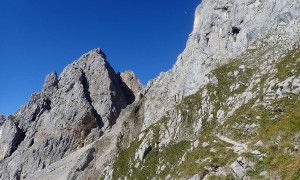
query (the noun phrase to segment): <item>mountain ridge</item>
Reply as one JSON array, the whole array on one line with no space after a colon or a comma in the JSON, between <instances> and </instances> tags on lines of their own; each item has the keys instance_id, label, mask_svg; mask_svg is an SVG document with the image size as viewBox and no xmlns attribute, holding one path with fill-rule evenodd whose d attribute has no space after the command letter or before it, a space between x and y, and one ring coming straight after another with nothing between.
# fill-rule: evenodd
<instances>
[{"instance_id":1,"label":"mountain ridge","mask_svg":"<svg viewBox=\"0 0 300 180\"><path fill-rule=\"evenodd\" d=\"M172 69L163 73L143 87L132 71L117 74L106 60L105 54L99 49L95 49L85 54L76 61L66 67L59 77L53 72L47 76L41 93L34 94L27 105L23 107L14 115L5 120L0 130L14 129L10 132L0 133L0 151L0 179L7 179L149 179L239 179L299 179L299 132L299 122L300 52L299 48L300 36L300 7L295 0L280 1L274 0L244 0L240 1L226 0L203 0L196 10L193 32L189 36L186 49L179 56ZM38 162L37 166L32 166L30 162Z\"/></svg>"},{"instance_id":2,"label":"mountain ridge","mask_svg":"<svg viewBox=\"0 0 300 180\"><path fill-rule=\"evenodd\" d=\"M112 68L106 60L105 54L99 49L94 49L80 57L79 59L66 67L59 77L54 71L46 77L42 92L33 94L27 104L21 107L19 111L9 117L1 127L1 130L17 129L9 133L3 133L0 139L2 140L1 153L2 166L8 166L2 169L0 175L1 179L16 179L25 178L37 170L42 169L69 154L84 146L89 144L99 138L114 125L122 109L134 101L134 95ZM34 167L30 162L37 158L39 161ZM10 161L20 162L18 164L9 164ZM11 169L9 174L5 169L7 168ZM33 151L24 151L28 148ZM27 156L22 155L26 152ZM20 175L20 169L23 169Z\"/></svg>"}]
</instances>

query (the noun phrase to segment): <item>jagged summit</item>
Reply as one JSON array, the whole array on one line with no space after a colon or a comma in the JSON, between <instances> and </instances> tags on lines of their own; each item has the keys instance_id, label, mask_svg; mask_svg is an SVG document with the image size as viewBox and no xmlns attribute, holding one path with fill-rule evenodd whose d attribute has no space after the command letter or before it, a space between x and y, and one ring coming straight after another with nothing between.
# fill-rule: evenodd
<instances>
[{"instance_id":1,"label":"jagged summit","mask_svg":"<svg viewBox=\"0 0 300 180\"><path fill-rule=\"evenodd\" d=\"M84 54L76 61L73 64L72 62L72 66L77 69L77 68L81 69L85 66L84 64L88 63L93 63L88 61L93 61L97 60L101 62L101 63L97 65L104 65L104 68L112 69L108 62L107 62L105 53L103 52L101 48L95 48ZM58 83L60 78L58 76L56 71L54 71L52 72L46 76L42 91L45 92L50 91L50 92L57 88ZM68 72L64 72L60 75L63 76L64 73L70 73ZM84 62L87 61L89 62Z\"/></svg>"},{"instance_id":2,"label":"jagged summit","mask_svg":"<svg viewBox=\"0 0 300 180\"><path fill-rule=\"evenodd\" d=\"M8 146L1 146L0 156L2 161L0 166L7 167L0 170L0 179L13 179L24 178L32 175L36 170L44 168L63 157L92 142L99 138L115 124L120 113L126 106L134 101L134 97L133 93L116 73L107 61L104 53L99 48L90 51L66 67L58 78L57 72L52 72L46 77L42 92L33 94L29 102L25 105L15 114L10 116L9 120L5 121L2 128L14 129L16 130L2 135L0 139L2 143L12 140L14 142ZM34 158L39 158L39 163L31 164ZM12 161L20 164L9 164ZM8 167L11 171L5 171Z\"/></svg>"},{"instance_id":3,"label":"jagged summit","mask_svg":"<svg viewBox=\"0 0 300 180\"><path fill-rule=\"evenodd\" d=\"M87 54L91 54L95 53L101 55L104 59L105 61L106 59L106 55L102 49L100 48L95 48L91 50L87 53L82 56L85 56Z\"/></svg>"},{"instance_id":4,"label":"jagged summit","mask_svg":"<svg viewBox=\"0 0 300 180\"><path fill-rule=\"evenodd\" d=\"M97 56L101 57L97 59L106 63L108 63L106 59L107 57L103 50L100 48L95 48L86 53L81 56L78 60L78 61L83 60L90 60L92 59L88 57L90 56Z\"/></svg>"},{"instance_id":5,"label":"jagged summit","mask_svg":"<svg viewBox=\"0 0 300 180\"><path fill-rule=\"evenodd\" d=\"M54 91L55 88L57 88L58 81L58 77L56 72L54 71L52 72L46 76L44 84L42 90L44 92L51 91L49 92Z\"/></svg>"},{"instance_id":6,"label":"jagged summit","mask_svg":"<svg viewBox=\"0 0 300 180\"><path fill-rule=\"evenodd\" d=\"M105 54L99 49L94 49L67 66L59 77L54 71L46 77L42 92L33 94L29 102L16 113L8 118L0 128L0 179L141 179L299 179L300 158L300 103L299 99L300 83L300 6L297 0L239 0L203 0L196 10L194 28L189 37L186 48L171 70L161 74L144 88L132 71L117 74L106 60Z\"/></svg>"},{"instance_id":7,"label":"jagged summit","mask_svg":"<svg viewBox=\"0 0 300 180\"><path fill-rule=\"evenodd\" d=\"M118 73L122 80L125 84L133 93L135 97L135 99L138 99L139 93L143 92L144 86L140 81L132 70L129 70L121 73Z\"/></svg>"}]
</instances>

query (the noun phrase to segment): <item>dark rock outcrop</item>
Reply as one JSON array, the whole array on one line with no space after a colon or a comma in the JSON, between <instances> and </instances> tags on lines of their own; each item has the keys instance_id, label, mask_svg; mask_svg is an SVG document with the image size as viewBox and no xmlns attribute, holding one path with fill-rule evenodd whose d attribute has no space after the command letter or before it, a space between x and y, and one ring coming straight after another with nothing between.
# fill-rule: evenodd
<instances>
[{"instance_id":1,"label":"dark rock outcrop","mask_svg":"<svg viewBox=\"0 0 300 180\"><path fill-rule=\"evenodd\" d=\"M5 119L4 115L0 114L0 126L4 123Z\"/></svg>"},{"instance_id":2,"label":"dark rock outcrop","mask_svg":"<svg viewBox=\"0 0 300 180\"><path fill-rule=\"evenodd\" d=\"M119 74L120 77L124 87L124 91L130 99L128 100L132 102L135 100L139 98L139 94L141 93L144 88L144 86L137 77L133 71L130 70L120 73Z\"/></svg>"}]
</instances>

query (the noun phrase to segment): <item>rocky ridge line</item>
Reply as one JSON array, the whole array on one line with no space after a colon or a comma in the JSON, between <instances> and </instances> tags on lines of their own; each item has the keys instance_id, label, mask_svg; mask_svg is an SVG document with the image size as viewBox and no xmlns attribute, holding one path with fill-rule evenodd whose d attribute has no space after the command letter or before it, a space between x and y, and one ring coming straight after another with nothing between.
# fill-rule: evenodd
<instances>
[{"instance_id":1,"label":"rocky ridge line","mask_svg":"<svg viewBox=\"0 0 300 180\"><path fill-rule=\"evenodd\" d=\"M50 73L46 78L41 92L33 94L27 104L21 107L19 111L9 117L0 128L1 135L0 140L1 145L0 152L0 179L23 179L34 174L38 171L42 170L79 149L95 141L108 132L115 123L120 114L121 110L134 101L134 94L120 77L112 68L106 60L106 56L101 49L95 49L81 56L78 60L67 66L59 77L55 72ZM136 87L140 87L139 83Z\"/></svg>"},{"instance_id":2,"label":"rocky ridge line","mask_svg":"<svg viewBox=\"0 0 300 180\"><path fill-rule=\"evenodd\" d=\"M245 179L250 178L245 172L253 173L253 177L278 178L278 172L252 172L255 168L254 163L258 163L267 156L271 158L268 147L265 143L276 145L277 149L276 153L281 152L283 136L279 134L270 141L258 139L263 137L259 130L265 123L272 128L277 125L271 122L281 123L277 118L284 118L289 115L284 112L294 113L293 108L281 100L292 102L298 106L299 73L297 67L299 61L297 43L299 43L300 5L296 0L279 1L275 0L262 1L258 0L205 0L197 7L193 31L190 36L185 50L179 57L173 68L149 83L145 89L139 88L138 84L131 86L135 81L134 76L129 73L128 77L111 73L97 74L101 72L111 72L105 61L100 61L106 68L94 71L94 58L105 59L105 55L98 49L86 54L78 61L68 66L58 79L54 72L48 76L43 93L33 95L29 103L14 116L9 117L20 129L21 135L24 139L13 154L0 162L0 178L20 178L29 177L34 179L47 178L48 171L50 177L68 179L101 178L105 179L161 177L168 179L179 177L186 179L200 179L212 176ZM38 140L45 135L38 132L48 132L43 148L49 149L50 156L36 153L45 152L36 146L42 144ZM293 150L298 148L298 134L288 138L287 142L292 141ZM288 157L298 157L297 152L288 148L282 153ZM35 158L24 159L20 158L20 151L29 148L30 153L26 156ZM125 86L143 90L141 93L132 92L124 90ZM253 162L242 154L247 151L259 162ZM28 167L29 162L37 159L40 164L35 167ZM106 79L100 82L108 89L99 86L98 80L102 78ZM263 148L268 154L259 153L258 148ZM137 100L127 107L133 96ZM75 115L66 118L58 114ZM69 124L59 123L61 119L65 120ZM291 72L292 76L288 76L283 72ZM20 166L9 162L21 162ZM32 177L33 168L38 171ZM4 167L8 167L8 172L3 171ZM52 110L59 106L62 110ZM66 170L62 176L60 169ZM76 132L68 127L75 127ZM64 166L69 162L71 167ZM287 68L282 62L289 64ZM114 100L122 102L114 104ZM59 134L61 130L67 134ZM98 92L101 87L104 92ZM81 136L74 138L73 134ZM84 63L84 59L91 63ZM58 129L61 125L65 129ZM270 111L272 114L263 114ZM55 147L48 148L49 144ZM71 144L75 138L76 143Z\"/></svg>"}]
</instances>

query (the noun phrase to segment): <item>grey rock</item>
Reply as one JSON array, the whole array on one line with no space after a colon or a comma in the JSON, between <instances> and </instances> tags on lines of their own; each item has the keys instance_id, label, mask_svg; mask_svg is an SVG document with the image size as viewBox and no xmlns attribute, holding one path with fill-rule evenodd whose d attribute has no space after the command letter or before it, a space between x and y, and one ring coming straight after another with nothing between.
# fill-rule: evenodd
<instances>
[{"instance_id":1,"label":"grey rock","mask_svg":"<svg viewBox=\"0 0 300 180\"><path fill-rule=\"evenodd\" d=\"M264 177L262 178L269 179L270 178L269 173L266 171L264 171L260 173L259 176Z\"/></svg>"},{"instance_id":2,"label":"grey rock","mask_svg":"<svg viewBox=\"0 0 300 180\"><path fill-rule=\"evenodd\" d=\"M5 118L3 114L0 114L0 126L5 122Z\"/></svg>"},{"instance_id":3,"label":"grey rock","mask_svg":"<svg viewBox=\"0 0 300 180\"><path fill-rule=\"evenodd\" d=\"M259 156L261 155L261 152L259 150L255 150L251 152L251 154Z\"/></svg>"},{"instance_id":4,"label":"grey rock","mask_svg":"<svg viewBox=\"0 0 300 180\"><path fill-rule=\"evenodd\" d=\"M20 141L17 134L24 134L24 139L19 145L12 156L8 157L11 153L15 146L13 146L7 150L1 145L5 159L0 164L0 179L4 179L25 178L34 173L38 170L42 170L66 156L79 149L97 140L115 124L120 113L129 103L125 94L122 89L123 83L115 72L106 60L106 56L101 49L94 49L81 57L76 61L66 67L58 79L55 72L48 75L43 86L43 91L32 95L28 103L22 107L15 115L10 116L14 121L16 125L10 124L16 130L11 132L11 136ZM8 127L5 124L1 127ZM10 140L2 139L6 142ZM6 124L11 123L9 120Z\"/></svg>"},{"instance_id":5,"label":"grey rock","mask_svg":"<svg viewBox=\"0 0 300 180\"><path fill-rule=\"evenodd\" d=\"M0 161L10 156L17 148L19 144L22 139L20 131L13 121L9 120L6 120L2 126L0 128Z\"/></svg>"},{"instance_id":6,"label":"grey rock","mask_svg":"<svg viewBox=\"0 0 300 180\"><path fill-rule=\"evenodd\" d=\"M197 174L191 177L185 179L189 180L200 180L204 178L205 176L205 174Z\"/></svg>"},{"instance_id":7,"label":"grey rock","mask_svg":"<svg viewBox=\"0 0 300 180\"><path fill-rule=\"evenodd\" d=\"M73 168L68 176L67 180L83 179L82 174L83 171L87 168L88 168L89 164L94 160L95 156L95 149L93 148L89 148L85 153L80 156L77 162L75 167L73 167Z\"/></svg>"},{"instance_id":8,"label":"grey rock","mask_svg":"<svg viewBox=\"0 0 300 180\"><path fill-rule=\"evenodd\" d=\"M247 160L245 158L239 157L237 161L233 162L230 167L231 167L232 172L233 171L237 178L242 178L244 177L247 170L248 164L247 165Z\"/></svg>"},{"instance_id":9,"label":"grey rock","mask_svg":"<svg viewBox=\"0 0 300 180\"><path fill-rule=\"evenodd\" d=\"M4 158L0 163L0 179L70 179L96 179L102 174L106 175L105 179L112 179L112 166L126 132L130 132L129 140L139 137L140 145L135 151L134 160L128 163L139 166L149 148L156 148L151 147L154 133L148 130L139 136L139 131L145 130L153 125L167 114L167 119L163 126L159 127L158 148L166 146L171 142L176 142L182 140L194 140L198 138L197 134L202 130L202 121L209 122L213 119L217 118L217 124L221 124L240 107L254 98L256 94L250 90L261 81L256 76L244 92L225 99L223 103L229 107L226 111L219 106L216 113L212 113L216 108L214 100L208 98L208 89L201 89L201 107L195 116L197 119L191 126L188 133L182 135L182 114L176 111L176 107L184 97L194 94L210 82L215 86L219 83L217 77L210 77L213 70L240 57L248 60L245 64L260 63L258 71L263 75L272 71L274 64L280 57L281 53L289 49L299 40L300 14L300 6L297 0L280 1L276 0L242 0L238 1L230 0L203 0L196 10L193 30L189 37L186 48L171 70L161 74L144 88L132 72L116 74L107 61L105 55L101 49L95 49L84 55L78 60L67 66L59 77L53 72L46 77L42 92L33 94L28 103L21 108L18 112L10 117L11 125L6 121L2 127L9 126L17 130L9 136L0 137L1 141L12 137L18 140L12 151L4 149ZM248 179L245 175L248 168L252 166L248 160L241 157L231 164L230 168L237 178ZM237 153L248 152L247 142L240 143L225 137L218 139L233 145ZM247 55L247 50L271 48L276 46L279 50L263 56L253 54ZM132 112L140 116L133 121L138 126L129 126L124 125L129 120ZM292 84L293 91L299 93L299 83L298 78L292 77ZM218 140L213 142L201 143L203 147L211 146L211 152L218 152L213 146ZM207 167L207 172L190 177L195 179L204 178L212 167ZM248 67L244 65L231 74L236 77ZM273 95L264 100L275 100L276 95L273 91ZM284 88L284 93L280 92L280 96L287 94L291 90ZM280 83L275 80L268 83L272 86ZM273 89L261 89L270 95ZM240 84L235 84L229 89L236 90ZM244 133L255 133L256 126L251 130ZM262 40L266 41L270 46L266 47ZM199 148L200 141L193 145ZM299 137L294 137L295 141L299 142ZM128 131L128 127L137 127ZM21 136L17 139L18 131ZM133 102L132 106L126 106Z\"/></svg>"},{"instance_id":10,"label":"grey rock","mask_svg":"<svg viewBox=\"0 0 300 180\"><path fill-rule=\"evenodd\" d=\"M236 59L245 57L244 54L248 55L246 64L265 62L260 65L260 73L264 74L270 71L274 62L280 57L277 52L273 52L267 57L256 56L247 54L248 50L269 48L274 47L278 48L281 53L292 47L299 39L299 22L300 8L299 3L295 0L280 1L276 0L268 0L264 1L256 0L243 0L239 1L229 0L203 0L196 10L193 32L190 34L186 48L182 54L180 54L175 64L171 70L161 73L156 79L149 81L142 93L144 97L139 102L143 107L136 111L143 111L135 114L143 114L143 124L142 131L148 129L157 122L161 120L163 116L168 116L164 126L159 128L159 147L167 146L170 142L179 141L183 139L189 139L198 138L197 133L202 130L202 120L208 122L213 119L217 118L217 124L221 124L239 108L254 98L255 94L250 89L259 81L249 85L249 90L248 89L241 93L228 98L223 102L230 110L217 109L217 114L214 108L221 108L214 106L214 100L210 99L208 95L207 89L200 89L209 83L215 84L219 83L217 77L210 77L213 70ZM176 112L176 107L184 97L194 94L201 90L202 98L199 103L201 107L196 115L197 121L191 125L191 132L183 137L181 136L182 124L183 119L181 114ZM141 145L135 151L135 160L131 159L129 163L136 167L141 165L142 158L152 139L151 133L140 135ZM231 164L231 169L238 178L249 179L245 175L248 168L252 166L250 162L244 158L240 158ZM224 139L224 141L234 145L237 153L248 152L247 142L240 143L229 139ZM249 67L245 66L240 66L239 70L233 73L235 77ZM212 147L210 152L217 152L216 148ZM195 175L195 178L203 178L203 175ZM265 46L261 41L268 43L271 46ZM253 127L253 131L245 133L253 133L257 129ZM113 172L112 168L106 172ZM238 85L231 87L237 89ZM166 177L171 179L171 175ZM134 171L131 168L129 172ZM256 62L259 58L260 62ZM218 117L214 117L215 113ZM159 167L163 167L162 163Z\"/></svg>"},{"instance_id":11,"label":"grey rock","mask_svg":"<svg viewBox=\"0 0 300 180\"><path fill-rule=\"evenodd\" d=\"M42 91L45 92L51 91L49 92L56 90L58 83L58 79L57 74L55 71L51 73L46 76L45 83L44 83Z\"/></svg>"},{"instance_id":12,"label":"grey rock","mask_svg":"<svg viewBox=\"0 0 300 180\"><path fill-rule=\"evenodd\" d=\"M284 41L288 42L287 47L294 44L299 38L299 24L297 21L300 15L300 6L297 0L288 0L284 1L272 0L267 0L263 1L257 0L241 0L237 1L231 0L203 0L196 10L193 30L189 37L186 48L182 54L180 54L175 64L171 70L160 74L157 78L149 82L145 90L145 95L148 99L145 103L145 116L144 129L159 120L167 111L171 111L174 106L184 97L196 93L200 87L210 82L208 75L212 70L228 62L231 58L236 57L246 51L254 41L276 31L284 34L287 39Z\"/></svg>"},{"instance_id":13,"label":"grey rock","mask_svg":"<svg viewBox=\"0 0 300 180\"><path fill-rule=\"evenodd\" d=\"M204 142L203 144L202 142L202 147L205 148L209 146L209 143L208 142Z\"/></svg>"},{"instance_id":14,"label":"grey rock","mask_svg":"<svg viewBox=\"0 0 300 180\"><path fill-rule=\"evenodd\" d=\"M258 141L256 144L255 142L255 146L260 147L264 147L265 146L263 142L263 141L259 140L261 141Z\"/></svg>"},{"instance_id":15,"label":"grey rock","mask_svg":"<svg viewBox=\"0 0 300 180\"><path fill-rule=\"evenodd\" d=\"M117 155L120 139L122 136L123 124L126 119L130 116L130 111L123 110L120 115L116 124L106 133L104 133L102 137L98 139L94 142L88 145L83 147L55 162L41 170L36 172L28 177L28 179L65 179L69 178L80 179L97 179L109 168L108 164L111 163L115 156ZM109 170L109 174L107 179L111 179L112 171ZM83 169L84 166L84 170L82 171L79 169Z\"/></svg>"},{"instance_id":16,"label":"grey rock","mask_svg":"<svg viewBox=\"0 0 300 180\"><path fill-rule=\"evenodd\" d=\"M127 86L134 95L135 99L138 99L139 93L141 93L144 88L144 86L136 76L133 71L130 70L125 72L120 73L120 76L125 85Z\"/></svg>"}]
</instances>

